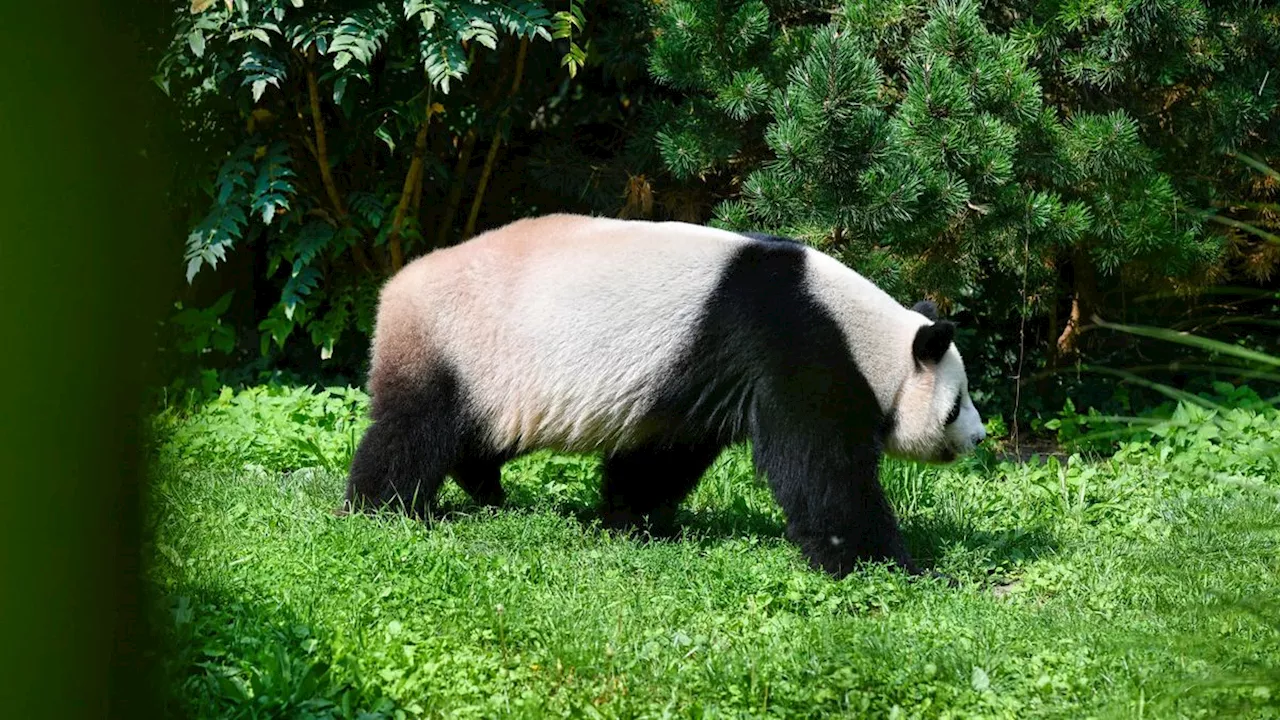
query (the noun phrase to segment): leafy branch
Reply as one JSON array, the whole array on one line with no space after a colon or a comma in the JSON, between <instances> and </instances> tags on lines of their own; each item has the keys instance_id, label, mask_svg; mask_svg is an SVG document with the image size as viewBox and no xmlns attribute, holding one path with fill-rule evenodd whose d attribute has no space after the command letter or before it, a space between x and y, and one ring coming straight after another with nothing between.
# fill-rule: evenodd
<instances>
[{"instance_id":1,"label":"leafy branch","mask_svg":"<svg viewBox=\"0 0 1280 720\"><path fill-rule=\"evenodd\" d=\"M401 268L419 245L422 222L443 228L437 239L446 244L465 193L476 183L465 232L473 233L511 121L532 45L553 43L557 20L547 0L377 0L341 5L296 0L250 3L239 0L173 0L178 6L169 43L159 63L155 82L173 99L194 145L215 148L216 155L199 177L196 216L185 241L184 265L189 284L203 271L220 267L232 251L252 236L280 299L257 323L263 354L305 331L327 359L344 329L371 330L378 279ZM488 51L501 52L491 89L464 87ZM584 26L581 1L560 16L579 61L585 57L575 40ZM469 173L481 134L493 132L480 173Z\"/></svg>"},{"instance_id":2,"label":"leafy branch","mask_svg":"<svg viewBox=\"0 0 1280 720\"><path fill-rule=\"evenodd\" d=\"M553 38L570 40L568 50L561 60L561 66L568 68L571 77L576 77L576 73L586 62L586 53L573 38L575 29L580 33L585 29L585 19L582 8L582 0L569 0L569 10L556 12L555 16Z\"/></svg>"}]
</instances>

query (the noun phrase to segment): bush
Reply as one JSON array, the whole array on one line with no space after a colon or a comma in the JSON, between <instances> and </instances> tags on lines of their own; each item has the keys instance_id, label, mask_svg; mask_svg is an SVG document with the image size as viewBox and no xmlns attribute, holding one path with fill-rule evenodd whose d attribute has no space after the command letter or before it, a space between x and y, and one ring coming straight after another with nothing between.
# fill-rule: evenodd
<instances>
[{"instance_id":1,"label":"bush","mask_svg":"<svg viewBox=\"0 0 1280 720\"><path fill-rule=\"evenodd\" d=\"M318 388L312 387L256 386L237 392L225 386L216 398L189 411L176 408L159 413L152 422L158 449L164 458L182 467L194 466L235 469L251 463L273 471L286 471L306 467L345 471L368 424L368 396L361 390L349 387Z\"/></svg>"}]
</instances>

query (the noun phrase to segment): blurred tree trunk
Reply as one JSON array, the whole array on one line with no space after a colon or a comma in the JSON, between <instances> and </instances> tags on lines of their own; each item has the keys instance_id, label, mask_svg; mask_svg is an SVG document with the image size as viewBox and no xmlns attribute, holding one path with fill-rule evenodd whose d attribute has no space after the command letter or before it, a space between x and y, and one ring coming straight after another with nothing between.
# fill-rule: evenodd
<instances>
[{"instance_id":1,"label":"blurred tree trunk","mask_svg":"<svg viewBox=\"0 0 1280 720\"><path fill-rule=\"evenodd\" d=\"M1055 362L1073 358L1079 350L1079 337L1086 319L1092 316L1098 306L1097 300L1098 296L1096 270L1085 249L1077 247L1072 254L1071 266L1072 270L1072 290L1070 311L1065 325L1057 340L1053 355Z\"/></svg>"}]
</instances>

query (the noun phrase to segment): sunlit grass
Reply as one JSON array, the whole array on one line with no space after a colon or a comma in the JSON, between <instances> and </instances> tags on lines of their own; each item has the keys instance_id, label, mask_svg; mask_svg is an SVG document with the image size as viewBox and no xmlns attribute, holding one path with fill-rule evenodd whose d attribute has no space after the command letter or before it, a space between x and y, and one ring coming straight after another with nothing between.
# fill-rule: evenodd
<instances>
[{"instance_id":1,"label":"sunlit grass","mask_svg":"<svg viewBox=\"0 0 1280 720\"><path fill-rule=\"evenodd\" d=\"M1280 442L1277 416L1242 412L1220 416L1189 407L1157 442L1128 445L1112 458L1010 464L985 454L950 470L894 463L883 474L915 555L961 581L958 589L873 567L837 583L810 570L782 534L782 516L740 447L722 456L684 507L680 541L648 541L603 533L592 523L599 468L595 459L538 454L511 464L503 471L511 506L494 512L475 507L451 484L442 497L445 514L429 527L397 515L338 517L344 455L360 405L281 392L271 402L242 401L166 427L152 499L152 583L161 598L171 708L199 716L433 717L1071 717L1277 716L1280 629L1249 603L1280 591L1280 512L1274 499L1219 479L1280 488L1280 460L1264 451ZM309 462L299 447L272 438L302 435L329 459Z\"/></svg>"}]
</instances>

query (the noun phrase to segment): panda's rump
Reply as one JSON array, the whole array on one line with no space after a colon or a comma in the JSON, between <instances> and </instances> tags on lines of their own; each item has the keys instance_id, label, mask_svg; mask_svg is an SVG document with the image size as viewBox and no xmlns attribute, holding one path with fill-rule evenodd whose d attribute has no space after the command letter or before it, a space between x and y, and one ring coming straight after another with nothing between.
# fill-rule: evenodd
<instances>
[{"instance_id":1,"label":"panda's rump","mask_svg":"<svg viewBox=\"0 0 1280 720\"><path fill-rule=\"evenodd\" d=\"M420 283L438 288L433 302L421 307L432 351L453 368L493 448L511 452L548 447L574 451L610 450L633 446L664 430L652 411L677 374L725 261L740 243L736 236L693 226L661 223L641 224L573 217L550 225L544 217L537 238L521 237L519 224L495 238L482 238L455 264L442 264Z\"/></svg>"}]
</instances>

